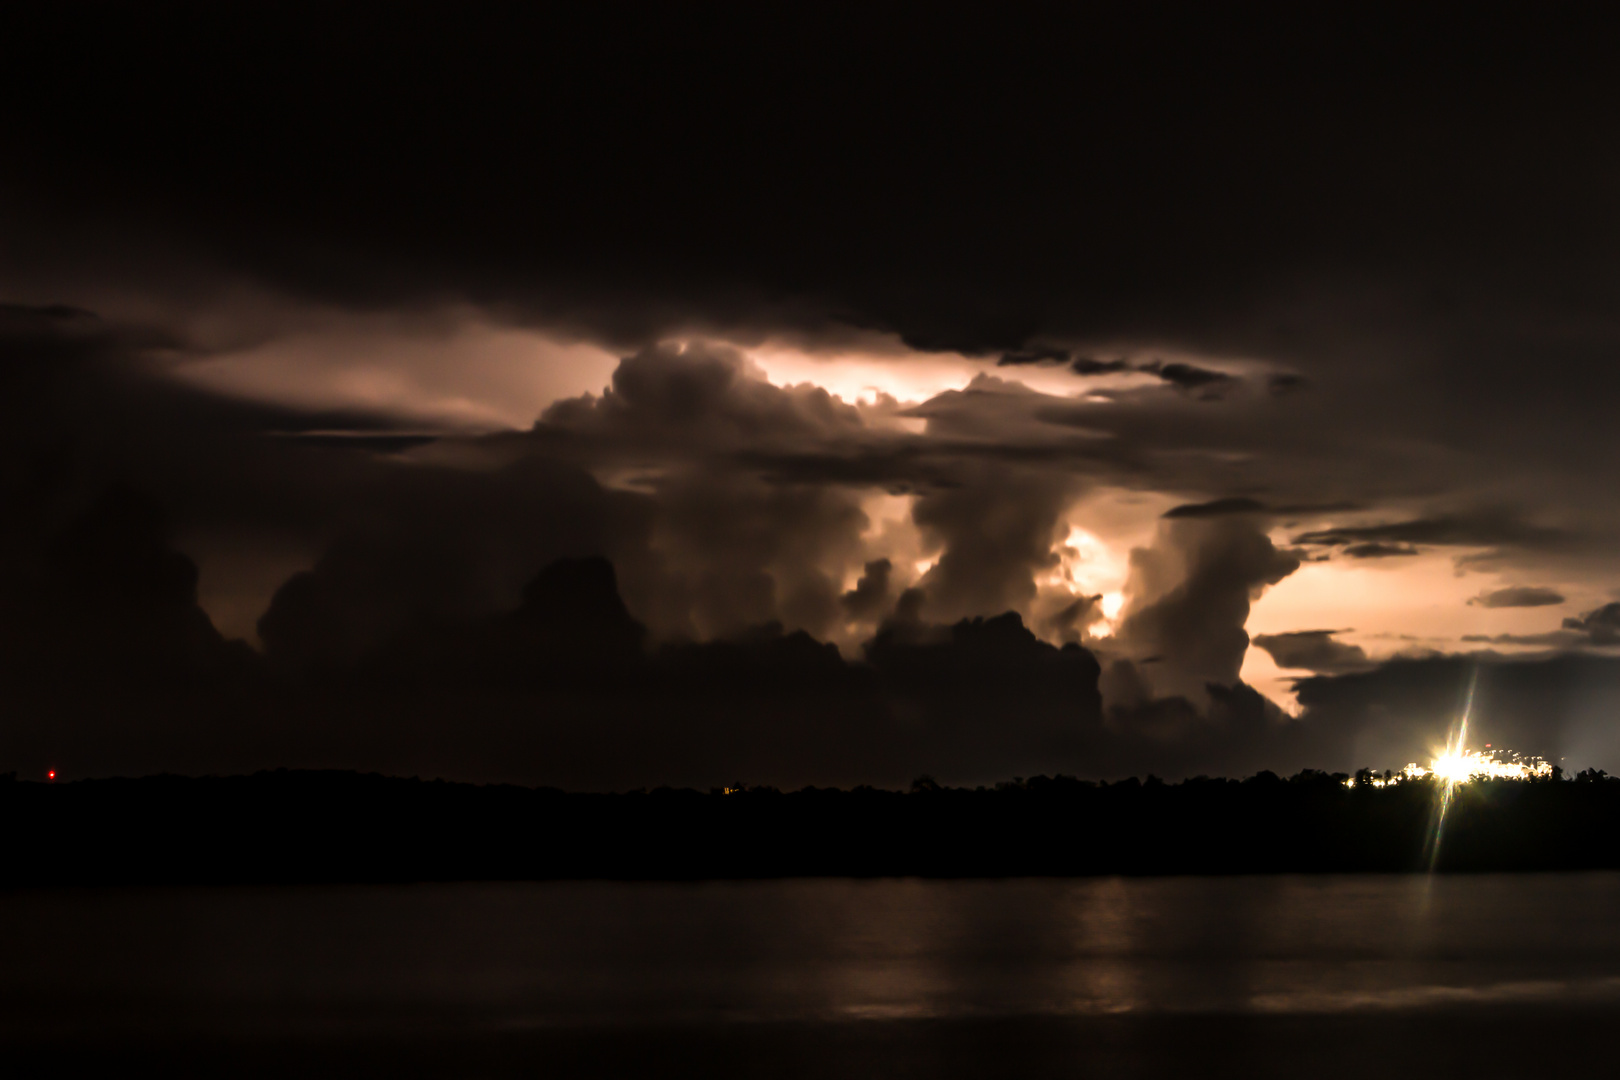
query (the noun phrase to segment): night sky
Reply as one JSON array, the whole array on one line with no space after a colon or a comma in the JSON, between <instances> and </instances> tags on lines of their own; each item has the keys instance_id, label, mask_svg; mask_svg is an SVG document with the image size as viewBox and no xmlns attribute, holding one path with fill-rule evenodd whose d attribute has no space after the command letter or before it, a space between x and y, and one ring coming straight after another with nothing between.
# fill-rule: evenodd
<instances>
[{"instance_id":1,"label":"night sky","mask_svg":"<svg viewBox=\"0 0 1620 1080\"><path fill-rule=\"evenodd\" d=\"M1052 15L826 6L804 16L698 8L399 5L390 9L42 5L8 14L0 68L0 768L31 777L329 767L601 789L677 785L982 783L1038 774L1179 776L1399 766L1433 752L1475 685L1471 738L1564 764L1620 769L1620 199L1620 76L1611 29L1570 6L1134 5L1069 5Z\"/></svg>"}]
</instances>

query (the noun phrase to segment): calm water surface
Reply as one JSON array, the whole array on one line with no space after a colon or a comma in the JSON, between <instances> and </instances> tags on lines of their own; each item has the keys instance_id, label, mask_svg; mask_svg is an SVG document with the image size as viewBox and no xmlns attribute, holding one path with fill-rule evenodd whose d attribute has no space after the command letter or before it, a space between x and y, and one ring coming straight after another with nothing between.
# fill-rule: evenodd
<instances>
[{"instance_id":1,"label":"calm water surface","mask_svg":"<svg viewBox=\"0 0 1620 1080\"><path fill-rule=\"evenodd\" d=\"M1545 1052L1618 1062L1603 1031L1620 1028L1620 874L1462 877L1292 877L985 881L827 880L684 884L469 884L387 887L19 892L0 896L0 1039L34 1067L58 1052L159 1057L179 1071L315 1071L369 1064L392 1074L599 1073L612 1065L687 1073L715 1054L741 1055L728 1065L761 1075L900 1074L922 1061L930 1072L1039 1071L1067 1063L1080 1073L1160 1075L1191 1067L1206 1074L1271 1075L1256 1059L1278 1046L1339 1061L1367 1054L1398 1066L1428 1054L1430 1075L1450 1061L1474 1060L1470 1074L1525 1075L1539 1050L1446 1048L1445 1040L1543 1042Z\"/></svg>"}]
</instances>

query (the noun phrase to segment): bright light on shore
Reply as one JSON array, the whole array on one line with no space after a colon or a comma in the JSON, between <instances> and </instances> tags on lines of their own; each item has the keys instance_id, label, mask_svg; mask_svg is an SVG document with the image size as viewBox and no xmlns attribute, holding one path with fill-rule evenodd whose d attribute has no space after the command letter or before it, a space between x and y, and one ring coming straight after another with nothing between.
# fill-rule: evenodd
<instances>
[{"instance_id":1,"label":"bright light on shore","mask_svg":"<svg viewBox=\"0 0 1620 1080\"><path fill-rule=\"evenodd\" d=\"M1533 757L1528 758L1509 752L1504 755L1496 751L1447 750L1433 758L1428 768L1411 762L1399 773L1362 779L1361 783L1380 788L1405 781L1417 781L1431 776L1449 786L1480 779L1530 780L1547 778L1552 775L1552 765L1544 759ZM1344 783L1348 787L1357 786L1357 779L1351 778Z\"/></svg>"},{"instance_id":2,"label":"bright light on shore","mask_svg":"<svg viewBox=\"0 0 1620 1080\"><path fill-rule=\"evenodd\" d=\"M1518 779L1522 780L1549 777L1552 770L1551 764L1541 758L1523 758L1516 754L1509 754L1505 759L1495 751L1478 751L1460 750L1445 753L1435 758L1426 772L1449 784L1462 783L1477 779Z\"/></svg>"}]
</instances>

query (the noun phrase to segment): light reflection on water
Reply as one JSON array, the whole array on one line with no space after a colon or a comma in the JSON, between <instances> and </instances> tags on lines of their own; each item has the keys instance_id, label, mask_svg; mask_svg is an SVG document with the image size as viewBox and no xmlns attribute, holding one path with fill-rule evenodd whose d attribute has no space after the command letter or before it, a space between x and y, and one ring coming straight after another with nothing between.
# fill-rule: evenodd
<instances>
[{"instance_id":1,"label":"light reflection on water","mask_svg":"<svg viewBox=\"0 0 1620 1080\"><path fill-rule=\"evenodd\" d=\"M936 1017L1215 1014L1325 1014L1499 1005L1613 1004L1620 996L1620 874L1462 877L1292 877L979 881L831 880L682 884L555 883L206 890L83 890L0 894L7 944L0 966L0 1033L49 1028L267 1030L439 1023L504 1030L548 1027L793 1020L869 1021Z\"/></svg>"}]
</instances>

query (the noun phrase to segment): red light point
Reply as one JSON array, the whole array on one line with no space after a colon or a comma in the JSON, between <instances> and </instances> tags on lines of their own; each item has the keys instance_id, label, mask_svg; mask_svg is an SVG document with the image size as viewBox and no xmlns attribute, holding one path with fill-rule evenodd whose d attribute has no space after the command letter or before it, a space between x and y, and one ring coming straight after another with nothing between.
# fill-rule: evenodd
<instances>
[{"instance_id":1,"label":"red light point","mask_svg":"<svg viewBox=\"0 0 1620 1080\"><path fill-rule=\"evenodd\" d=\"M56 778L56 774L55 770L50 770L47 774L47 778L52 781Z\"/></svg>"}]
</instances>

